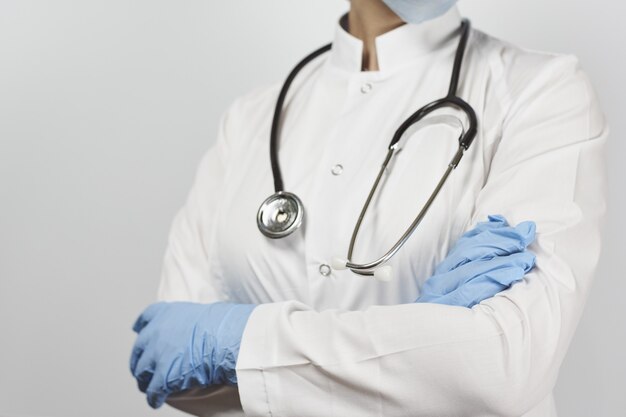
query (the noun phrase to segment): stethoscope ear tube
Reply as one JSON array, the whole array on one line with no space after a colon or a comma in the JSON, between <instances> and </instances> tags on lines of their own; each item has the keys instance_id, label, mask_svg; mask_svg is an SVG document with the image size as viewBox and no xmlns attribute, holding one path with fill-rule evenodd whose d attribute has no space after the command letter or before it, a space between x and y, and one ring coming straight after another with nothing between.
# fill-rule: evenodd
<instances>
[{"instance_id":1,"label":"stethoscope ear tube","mask_svg":"<svg viewBox=\"0 0 626 417\"><path fill-rule=\"evenodd\" d=\"M426 214L453 170L457 167L464 153L470 146L477 133L477 118L474 110L469 104L456 95L464 53L469 36L470 22L464 18L461 28L461 37L457 49L449 88L447 96L426 105L409 116L397 129L389 145L387 154L380 171L361 212L354 228L346 260L336 260L337 265L346 268L359 275L374 276L378 278L391 279L392 272L389 265L384 265L404 244L417 228ZM459 146L456 152L433 192L421 210L400 238L387 253L372 262L364 263L358 263L351 261L357 236L364 217L382 176L394 153L402 136L409 127L422 120L431 113L445 107L453 107L465 113L469 123L468 129L459 136ZM376 272L384 267L384 272Z\"/></svg>"},{"instance_id":2,"label":"stethoscope ear tube","mask_svg":"<svg viewBox=\"0 0 626 417\"><path fill-rule=\"evenodd\" d=\"M357 274L362 275L373 276L378 268L395 255L417 228L428 211L449 177L451 172L456 168L464 153L464 147L459 146L456 152L433 192L416 217L400 238L389 251L379 258L371 262L365 263L356 263L351 260L356 240L360 227L369 205L376 191L379 182L394 151L390 149L380 171L374 186L370 192L362 210L353 232L348 252L348 256L345 261L335 258L335 262L339 267L343 263L344 269L348 269Z\"/></svg>"}]
</instances>

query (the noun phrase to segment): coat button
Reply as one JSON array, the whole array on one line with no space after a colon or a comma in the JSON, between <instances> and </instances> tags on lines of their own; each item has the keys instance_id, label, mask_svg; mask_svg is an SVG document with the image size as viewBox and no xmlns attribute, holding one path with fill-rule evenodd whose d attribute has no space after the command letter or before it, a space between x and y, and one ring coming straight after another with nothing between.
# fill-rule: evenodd
<instances>
[{"instance_id":1,"label":"coat button","mask_svg":"<svg viewBox=\"0 0 626 417\"><path fill-rule=\"evenodd\" d=\"M361 92L361 93L365 94L369 93L372 89L372 84L370 83L366 83L362 85L360 90Z\"/></svg>"},{"instance_id":2,"label":"coat button","mask_svg":"<svg viewBox=\"0 0 626 417\"><path fill-rule=\"evenodd\" d=\"M332 174L336 176L341 175L343 171L343 167L341 164L337 164L333 166L331 170Z\"/></svg>"},{"instance_id":3,"label":"coat button","mask_svg":"<svg viewBox=\"0 0 626 417\"><path fill-rule=\"evenodd\" d=\"M326 276L330 275L331 271L331 269L329 265L325 264L321 264L319 267L319 272L322 276Z\"/></svg>"}]
</instances>

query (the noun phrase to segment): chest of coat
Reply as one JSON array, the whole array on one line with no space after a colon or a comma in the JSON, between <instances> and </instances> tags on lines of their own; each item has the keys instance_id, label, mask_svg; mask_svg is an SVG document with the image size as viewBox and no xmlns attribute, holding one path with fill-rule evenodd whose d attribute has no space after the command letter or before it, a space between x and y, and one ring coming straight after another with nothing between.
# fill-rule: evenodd
<instances>
[{"instance_id":1,"label":"chest of coat","mask_svg":"<svg viewBox=\"0 0 626 417\"><path fill-rule=\"evenodd\" d=\"M356 101L346 89L331 102L311 100L291 103L292 118L285 121L279 155L286 189L299 195L305 206L304 226L288 237L276 240L263 236L256 227L256 213L261 202L274 191L268 151L269 123L248 129L247 145L236 152L236 162L232 163L218 214L216 257L219 271L215 271L234 301L257 303L293 299L300 300L318 309L335 308L361 309L374 304L394 304L413 301L419 295L419 288L456 238L463 232L470 217L475 196L483 180L480 152L470 149L441 192L417 230L391 261L395 277L391 283L382 283L356 275L349 271L336 271L327 267L335 256L345 257L355 223L385 156L390 138L403 116L415 109L406 105L413 97L396 96L396 107L389 105L395 95L379 94L366 104ZM401 236L430 196L458 146L458 131L447 124L433 124L421 129L409 129L403 146L390 165L361 227L353 258L358 261L369 261L384 254ZM327 124L310 118L311 114L342 116L322 118ZM435 88L430 92L422 86L426 99L438 93ZM386 102L389 115L379 114ZM265 110L270 118L272 109L269 105Z\"/></svg>"}]
</instances>

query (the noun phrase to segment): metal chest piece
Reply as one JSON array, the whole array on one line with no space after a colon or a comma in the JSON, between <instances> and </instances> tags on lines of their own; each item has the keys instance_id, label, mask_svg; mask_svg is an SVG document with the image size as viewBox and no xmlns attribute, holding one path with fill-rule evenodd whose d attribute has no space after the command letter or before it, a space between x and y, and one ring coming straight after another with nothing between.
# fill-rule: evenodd
<instances>
[{"instance_id":1,"label":"metal chest piece","mask_svg":"<svg viewBox=\"0 0 626 417\"><path fill-rule=\"evenodd\" d=\"M283 191L279 191L266 199L259 208L257 215L257 224L260 231L266 236L270 238L281 238L287 236L300 227L304 216L304 207L300 199L293 193Z\"/></svg>"}]
</instances>

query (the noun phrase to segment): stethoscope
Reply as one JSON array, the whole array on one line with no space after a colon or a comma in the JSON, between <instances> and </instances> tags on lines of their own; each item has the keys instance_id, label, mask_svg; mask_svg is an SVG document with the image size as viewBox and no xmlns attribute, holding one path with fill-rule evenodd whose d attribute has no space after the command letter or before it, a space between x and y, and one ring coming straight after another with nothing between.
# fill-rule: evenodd
<instances>
[{"instance_id":1,"label":"stethoscope","mask_svg":"<svg viewBox=\"0 0 626 417\"><path fill-rule=\"evenodd\" d=\"M426 105L409 116L397 129L389 145L387 154L358 218L351 237L347 258L334 258L331 266L338 270L349 269L356 274L370 276L382 281L389 281L393 275L391 265L383 265L400 249L413 233L422 220L451 173L458 165L464 153L470 146L477 132L477 119L473 108L457 95L457 90L464 52L466 48L470 30L470 21L464 18L461 27L461 35L456 52L448 94L442 98ZM398 147L400 139L406 130L432 112L445 107L452 107L463 112L468 119L468 129L462 132L459 138L459 147L430 197L409 227L387 253L373 261L365 263L352 262L352 257L357 236L368 208L387 168ZM273 117L270 136L270 156L275 192L262 203L257 214L258 229L266 236L274 239L288 236L301 226L304 216L304 207L299 197L292 193L285 191L278 159L277 145L278 141L278 128L283 105L288 90L295 77L304 66L319 55L331 49L332 42L312 52L297 64L288 76L282 87L276 105Z\"/></svg>"}]
</instances>

